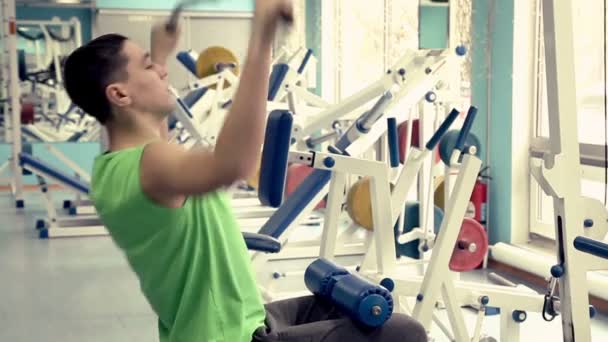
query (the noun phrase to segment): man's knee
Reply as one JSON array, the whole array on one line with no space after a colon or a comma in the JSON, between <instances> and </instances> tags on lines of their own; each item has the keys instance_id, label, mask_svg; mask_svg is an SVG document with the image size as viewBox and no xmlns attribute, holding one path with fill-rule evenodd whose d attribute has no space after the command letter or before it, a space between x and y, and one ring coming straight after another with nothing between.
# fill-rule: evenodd
<instances>
[{"instance_id":1,"label":"man's knee","mask_svg":"<svg viewBox=\"0 0 608 342\"><path fill-rule=\"evenodd\" d=\"M382 340L388 341L419 342L427 342L427 333L424 327L417 321L408 315L394 313L391 317L382 327Z\"/></svg>"}]
</instances>

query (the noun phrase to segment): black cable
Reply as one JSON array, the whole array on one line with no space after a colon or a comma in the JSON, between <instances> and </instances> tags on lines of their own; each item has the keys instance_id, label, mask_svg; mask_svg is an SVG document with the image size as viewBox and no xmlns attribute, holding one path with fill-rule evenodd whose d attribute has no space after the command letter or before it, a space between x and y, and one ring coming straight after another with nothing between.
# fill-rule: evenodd
<instances>
[{"instance_id":1,"label":"black cable","mask_svg":"<svg viewBox=\"0 0 608 342\"><path fill-rule=\"evenodd\" d=\"M30 34L26 32L24 28L18 28L17 30L17 34L21 37L31 41L35 41L44 39L44 35L42 32L38 32L38 34L36 35L30 35Z\"/></svg>"},{"instance_id":2,"label":"black cable","mask_svg":"<svg viewBox=\"0 0 608 342\"><path fill-rule=\"evenodd\" d=\"M604 0L604 62L604 109L605 123L604 127L605 131L605 143L604 150L605 164L604 162L605 170L605 194L604 203L606 207L608 204L608 80L608 72L606 67L607 61L607 18L607 0Z\"/></svg>"},{"instance_id":3,"label":"black cable","mask_svg":"<svg viewBox=\"0 0 608 342\"><path fill-rule=\"evenodd\" d=\"M48 26L47 25L47 30L49 34L50 37L54 40L58 42L70 42L73 38L75 34L74 26L70 26L70 31L67 37L63 37Z\"/></svg>"}]
</instances>

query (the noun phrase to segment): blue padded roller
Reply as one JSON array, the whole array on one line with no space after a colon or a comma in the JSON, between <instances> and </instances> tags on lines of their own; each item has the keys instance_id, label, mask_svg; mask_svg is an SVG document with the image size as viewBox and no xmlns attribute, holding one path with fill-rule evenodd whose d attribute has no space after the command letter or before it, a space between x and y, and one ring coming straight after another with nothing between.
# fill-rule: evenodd
<instances>
[{"instance_id":1,"label":"blue padded roller","mask_svg":"<svg viewBox=\"0 0 608 342\"><path fill-rule=\"evenodd\" d=\"M350 275L339 277L334 286L331 297L332 302L355 321L371 327L378 327L388 320L392 314L393 308L393 302L392 297L388 291L384 288L371 283L356 275Z\"/></svg>"},{"instance_id":2,"label":"blue padded roller","mask_svg":"<svg viewBox=\"0 0 608 342\"><path fill-rule=\"evenodd\" d=\"M198 77L197 75L196 68L196 62L188 52L183 51L177 54L177 58L186 68L188 70L194 75Z\"/></svg>"},{"instance_id":3,"label":"blue padded roller","mask_svg":"<svg viewBox=\"0 0 608 342\"><path fill-rule=\"evenodd\" d=\"M331 262L323 258L321 258L316 260L306 268L304 278L306 287L314 294L322 297L329 298L336 282L331 279L341 275L346 275L350 273L346 269Z\"/></svg>"},{"instance_id":4,"label":"blue padded roller","mask_svg":"<svg viewBox=\"0 0 608 342\"><path fill-rule=\"evenodd\" d=\"M277 253L281 250L281 246L280 242L276 239L272 237L265 235L253 233L243 232L242 234L245 241L248 249L251 250L272 253Z\"/></svg>"},{"instance_id":5,"label":"blue padded roller","mask_svg":"<svg viewBox=\"0 0 608 342\"><path fill-rule=\"evenodd\" d=\"M393 300L391 294L386 288L376 285L361 277L350 273L345 269L328 260L321 258L309 265L305 272L305 284L310 291L321 299L332 303L354 321L369 327L376 327L380 326L389 319L393 311Z\"/></svg>"},{"instance_id":6,"label":"blue padded roller","mask_svg":"<svg viewBox=\"0 0 608 342\"><path fill-rule=\"evenodd\" d=\"M275 64L273 68L272 72L270 76L269 85L268 101L274 101L289 70L289 66L286 64Z\"/></svg>"},{"instance_id":7,"label":"blue padded roller","mask_svg":"<svg viewBox=\"0 0 608 342\"><path fill-rule=\"evenodd\" d=\"M65 173L59 170L45 162L29 154L25 153L19 153L19 164L21 167L28 166L33 169L44 173L60 182L85 194L88 194L90 188L89 184L79 179Z\"/></svg>"},{"instance_id":8,"label":"blue padded roller","mask_svg":"<svg viewBox=\"0 0 608 342\"><path fill-rule=\"evenodd\" d=\"M261 162L258 196L262 204L271 207L278 208L281 204L283 200L284 191L287 172L287 166L291 136L291 132L293 120L292 116L288 111L274 110L268 117L265 135L265 139ZM276 237L275 235L267 234Z\"/></svg>"}]
</instances>

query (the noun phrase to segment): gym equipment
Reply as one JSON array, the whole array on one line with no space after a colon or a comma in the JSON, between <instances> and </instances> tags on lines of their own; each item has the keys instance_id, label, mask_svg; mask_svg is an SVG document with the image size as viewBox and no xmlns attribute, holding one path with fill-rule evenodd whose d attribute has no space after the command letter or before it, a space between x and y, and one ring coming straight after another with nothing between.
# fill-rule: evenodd
<instances>
[{"instance_id":1,"label":"gym equipment","mask_svg":"<svg viewBox=\"0 0 608 342\"><path fill-rule=\"evenodd\" d=\"M17 20L17 34L21 37L27 39L35 46L34 54L27 54L22 50L18 51L18 68L20 81L31 85L26 97L28 102L36 104L37 123L41 125L48 122L46 129L55 126L82 121L83 112L75 109L63 87L63 81L62 66L69 53L81 45L81 31L79 19L75 18L65 21L54 18L50 20ZM54 29L61 31L69 31L64 38L60 33L56 33ZM42 56L40 43L44 43L45 56ZM39 33L33 36L32 32Z\"/></svg>"},{"instance_id":2,"label":"gym equipment","mask_svg":"<svg viewBox=\"0 0 608 342\"><path fill-rule=\"evenodd\" d=\"M2 17L2 38L6 63L1 63L2 75L0 87L7 90L7 100L4 104L3 117L5 141L13 144L10 160L12 178L11 187L17 208L24 208L22 173L19 155L22 151L22 140L45 141L90 140L99 138L99 128L91 117L89 121L83 113L72 105L62 87L63 80L61 70L62 56L81 45L81 37L80 22L75 18L65 21L54 18L50 20L15 20L15 2L11 0L0 0ZM33 57L17 50L17 35L34 39L35 52ZM34 119L32 124L21 126L22 113L27 122L31 122L32 104L34 108ZM46 56L42 56L39 44L42 36L44 40ZM53 27L68 31L67 37L55 32ZM27 56L34 59L28 64L34 64L33 71L28 71ZM31 91L26 94L26 82L31 82ZM21 110L21 100L25 105L25 110Z\"/></svg>"},{"instance_id":3,"label":"gym equipment","mask_svg":"<svg viewBox=\"0 0 608 342\"><path fill-rule=\"evenodd\" d=\"M286 181L285 194L285 198L288 198L302 182L308 176L315 170L307 165L299 165L295 164L289 166L287 170ZM325 207L327 201L323 200L316 205L315 209L320 209Z\"/></svg>"},{"instance_id":4,"label":"gym equipment","mask_svg":"<svg viewBox=\"0 0 608 342\"><path fill-rule=\"evenodd\" d=\"M88 195L90 187L89 183L68 175L49 164L31 155L25 153L21 153L19 162L21 166L35 174L39 179L41 190L47 199L47 209L51 215L47 221L39 227L40 231L38 235L42 238L84 236L101 235L107 235L107 230L103 226L97 217L73 218L58 219L56 212L53 206L45 179L46 178L52 179L70 190L81 194ZM279 241L271 237L264 235L252 233L243 233L248 249L263 252L275 253L279 251L281 245Z\"/></svg>"},{"instance_id":5,"label":"gym equipment","mask_svg":"<svg viewBox=\"0 0 608 342\"><path fill-rule=\"evenodd\" d=\"M253 203L244 199L234 198L233 205L236 208L234 212L242 228L248 230L252 229L257 230L261 224L258 219L263 218L267 218L275 212L274 208L267 206L263 203ZM195 145L205 141L209 143L209 147L213 146L203 138L202 134L194 126L194 122L190 119L194 116L189 107L192 101L196 101L197 96L181 99L174 88L170 88L176 98L177 104L177 108L174 114L175 118L181 123L183 123L188 132L191 132ZM250 184L257 185L255 182L259 177L252 176L249 180ZM313 224L317 220L311 218L308 223ZM243 192L237 192L233 197L240 195L244 195ZM249 204L243 205L243 200ZM249 190L244 192L250 192Z\"/></svg>"},{"instance_id":6,"label":"gym equipment","mask_svg":"<svg viewBox=\"0 0 608 342\"><path fill-rule=\"evenodd\" d=\"M470 271L481 265L488 249L488 238L484 227L478 222L473 219L465 217L462 223L460 230L452 256L451 255L449 266L451 271L462 272Z\"/></svg>"},{"instance_id":7,"label":"gym equipment","mask_svg":"<svg viewBox=\"0 0 608 342\"><path fill-rule=\"evenodd\" d=\"M238 77L240 70L240 66L236 57L230 50L219 46L211 47L204 50L199 56L196 63L196 75L201 79L221 72L226 69L230 69L234 75ZM213 90L214 85L209 87Z\"/></svg>"},{"instance_id":8,"label":"gym equipment","mask_svg":"<svg viewBox=\"0 0 608 342\"><path fill-rule=\"evenodd\" d=\"M527 300L533 297L530 293L518 294L514 299L505 297L500 290L480 284L466 284L458 283L456 292L454 280L449 266L465 269L475 266L460 262L461 256L488 245L475 229L472 234L467 228L461 229L466 207L481 165L481 160L465 152L464 143L468 129L463 129L450 159L458 161L460 152L465 154L461 164L453 163L451 167L460 169L455 184L454 190L448 201L446 211L437 235L418 230L405 234L397 239L401 243L418 239L434 244L428 268L424 276L402 276L397 270L398 265L395 255L395 233L387 229L375 229L367 252L361 265L358 269L360 274L373 282L394 283L395 307L400 307L399 296L416 297L417 301L412 316L423 324L428 329L437 300L438 291L442 291L454 333L456 341L469 341L460 306L459 301L479 307L479 314L475 341L479 340L479 328L484 315L486 305L494 300L501 304L515 300ZM331 189L341 189L344 179L339 173L353 173L371 176L371 189L374 227L392 227L400 214L401 206L415 180L416 175L425 157L429 157L445 132L460 113L454 110L425 146L425 151L413 148L406 164L399 173L394 190L390 191L389 180L389 169L386 165L364 160L344 160L342 156L332 156L333 162L328 164L319 153L315 155L315 160L322 159L318 167L325 165L333 170ZM329 225L327 217L323 237L327 245L324 250L329 258L334 254L336 243L336 225ZM341 203L340 193L331 191L327 207L331 209ZM468 111L464 127L469 127L475 116L475 107ZM473 255L476 265L483 260L483 251L480 256ZM542 302L541 297L536 297L534 306Z\"/></svg>"},{"instance_id":9,"label":"gym equipment","mask_svg":"<svg viewBox=\"0 0 608 342\"><path fill-rule=\"evenodd\" d=\"M407 202L405 205L404 215L405 221L403 232L400 234L396 226L395 228L395 233L397 237L408 233L421 226L420 213L420 202ZM430 250L429 241L424 241L422 244L418 239L403 243L401 243L397 238L396 243L397 257L405 256L410 258L417 259L421 259L421 252L426 252ZM435 205L434 210L434 226L433 233L438 234L444 215L443 210L439 207Z\"/></svg>"},{"instance_id":10,"label":"gym equipment","mask_svg":"<svg viewBox=\"0 0 608 342\"><path fill-rule=\"evenodd\" d=\"M176 140L183 144L192 146L197 145L202 145L208 147L214 146L220 130L223 124L226 111L225 103L227 103L225 96L230 96L235 87L224 88L223 85L227 80L233 85L237 82L235 77L230 70L226 69L220 73L198 81L195 88L191 91L182 99L176 90L170 87L179 104L173 114L174 120L170 126L172 129L172 140ZM223 90L219 91L217 87L210 89L210 85L220 85Z\"/></svg>"},{"instance_id":11,"label":"gym equipment","mask_svg":"<svg viewBox=\"0 0 608 342\"><path fill-rule=\"evenodd\" d=\"M439 176L435 178L433 190L434 198L433 196L435 205L441 209L445 209L445 185L444 178L443 176Z\"/></svg>"},{"instance_id":12,"label":"gym equipment","mask_svg":"<svg viewBox=\"0 0 608 342\"><path fill-rule=\"evenodd\" d=\"M284 196L284 186L273 186L278 182L284 184L286 178L287 170L286 166L288 162L289 148L291 144L290 133L293 119L291 114L281 111L274 111L269 114L266 127L264 147L262 153L261 166L258 195L261 203L272 207L277 208L282 204Z\"/></svg>"},{"instance_id":13,"label":"gym equipment","mask_svg":"<svg viewBox=\"0 0 608 342\"><path fill-rule=\"evenodd\" d=\"M2 87L7 89L8 101L4 102L4 111L5 115L4 126L5 142L12 142L12 151L10 160L12 177L11 188L15 201L16 208L23 208L25 204L23 197L23 185L21 171L18 162L21 149L21 140L20 136L21 126L20 116L21 110L21 91L19 82L17 48L17 37L16 39L17 28L15 2L14 0L1 0L2 26L2 34L4 50L3 54L8 62L2 63ZM10 112L10 120L6 117Z\"/></svg>"},{"instance_id":14,"label":"gym equipment","mask_svg":"<svg viewBox=\"0 0 608 342\"><path fill-rule=\"evenodd\" d=\"M408 148L406 150L406 139L408 127L410 125L410 121L408 120L402 123L399 127L399 137L400 155L400 159L401 163L404 163L407 157ZM419 137L420 123L419 119L413 119L411 127L411 141L409 146L419 147L420 135ZM437 149L435 158L435 162L439 162L441 160Z\"/></svg>"},{"instance_id":15,"label":"gym equipment","mask_svg":"<svg viewBox=\"0 0 608 342\"><path fill-rule=\"evenodd\" d=\"M439 154L441 159L445 164L449 166L453 162L449 160L452 154L453 149L456 145L460 130L452 130L445 135L439 145ZM479 140L475 134L469 133L466 139L465 146L471 154L482 155L481 144Z\"/></svg>"},{"instance_id":16,"label":"gym equipment","mask_svg":"<svg viewBox=\"0 0 608 342\"><path fill-rule=\"evenodd\" d=\"M576 98L572 42L571 1L542 0L548 80L548 93L550 133L548 140L541 145L550 147L540 152L540 160L533 159L531 169L533 175L547 194L553 197L557 242L557 264L551 268L551 278L546 294L541 294L508 286L500 286L454 281L450 272L450 263L456 244L468 237L458 236L458 227L463 217L482 162L476 157L466 152L462 159L460 155L464 150L464 138L459 140L449 159L451 168L460 168L452 193L446 204L446 215L436 240L427 270L421 282L417 277L402 278L394 277L395 262L388 258L382 261L388 241L376 242L380 256L376 258L376 270L364 263L361 268L363 274L373 274L372 281L390 277L395 284L395 298L402 296L415 296L416 302L412 316L426 327L430 326L436 304L441 295L446 306L453 333L452 341L471 341L459 308L464 305L478 305L481 313L488 306L499 308L501 315L500 341L515 341L519 339L520 324L526 317L528 311L542 313L545 320L552 320L560 313L563 329L564 341L591 341L589 320L596 311L589 307L586 277L587 270L607 269L608 245L601 241L584 236L583 226L592 226L596 223L585 219L580 192L580 161L576 117L570 114L576 111ZM475 335L477 340L483 314L480 314ZM558 297L555 291L558 284L560 289ZM591 216L605 216L599 213Z\"/></svg>"},{"instance_id":17,"label":"gym equipment","mask_svg":"<svg viewBox=\"0 0 608 342\"><path fill-rule=\"evenodd\" d=\"M367 280L355 274L351 274L345 269L321 257L307 267L304 278L306 287L319 298L335 305L355 322L370 327L378 327L382 325L391 317L393 310L393 302L391 294L386 288L373 284Z\"/></svg>"},{"instance_id":18,"label":"gym equipment","mask_svg":"<svg viewBox=\"0 0 608 342\"><path fill-rule=\"evenodd\" d=\"M330 107L317 115L293 116L285 112L271 113L268 120L262 163L259 194L261 202L275 207L282 204L282 196L285 185L283 176L289 157L289 147L280 144L304 138L315 128L330 126L333 119L355 110L377 96L382 95L372 109L361 115L355 124L350 127L330 150L337 154L358 155L369 148L386 130L384 125L373 125L387 109L396 102L393 98L401 99L401 104L408 107L418 103L437 80L445 60L452 57L450 52L433 50L408 54L397 63L391 70L411 69L411 77L406 79L397 72L389 73L368 88L364 89L338 104ZM326 189L319 195L329 181L330 173L323 170L316 170L296 190L293 196L286 200L279 210L281 214L274 215L262 229L267 230L279 235L293 223L313 200L316 206L317 201L325 195ZM294 162L313 162L313 159L299 160L305 156L294 153ZM401 88L389 91L394 86L400 86ZM298 123L300 119L305 120L306 124ZM290 132L285 130L291 126Z\"/></svg>"},{"instance_id":19,"label":"gym equipment","mask_svg":"<svg viewBox=\"0 0 608 342\"><path fill-rule=\"evenodd\" d=\"M46 179L51 179L73 192L87 196L89 193L89 184L81 179L68 175L49 164L29 154L21 152L19 156L19 166L29 171L36 175L40 189L44 197L47 211L47 216L46 220L39 220L36 225L39 230L39 238L45 238L58 237L107 235L107 231L100 221L95 215L80 217L75 217L59 218L53 203Z\"/></svg>"},{"instance_id":20,"label":"gym equipment","mask_svg":"<svg viewBox=\"0 0 608 342\"><path fill-rule=\"evenodd\" d=\"M351 186L347 195L347 211L350 217L355 223L364 228L369 230L373 230L373 226L372 209L370 191L370 177L364 177ZM420 226L420 221L419 217L420 209L420 202L407 202L405 206L404 214L405 222L403 231L400 235L397 225L394 232L398 236L411 231L415 228ZM407 256L416 259L420 257L418 244L419 240L415 240L405 243L401 243L397 242L397 256ZM435 233L437 233L443 218L443 210L436 206L434 213L434 217ZM427 251L430 248L426 247Z\"/></svg>"},{"instance_id":21,"label":"gym equipment","mask_svg":"<svg viewBox=\"0 0 608 342\"><path fill-rule=\"evenodd\" d=\"M369 230L373 230L371 203L369 186L370 178L368 177L363 177L350 187L347 196L347 203L346 207L348 215L355 223L364 228Z\"/></svg>"},{"instance_id":22,"label":"gym equipment","mask_svg":"<svg viewBox=\"0 0 608 342\"><path fill-rule=\"evenodd\" d=\"M299 226L304 218L308 217L318 202L329 192L328 203L332 202L331 194L342 194L345 184L342 178L328 186L332 176L331 167L343 162L348 162L348 173L366 175L372 170L385 172L386 163L373 162L370 170L361 167L358 162L343 155L358 156L369 150L388 130L384 120L378 120L397 102L405 108L412 108L425 98L426 93L448 72L442 66L458 56L447 50L410 51L396 64L390 73L382 75L378 82L345 100L322 111L318 114L302 115L292 115L285 110L273 111L268 118L258 193L261 202L279 208L262 227L258 232L279 238L283 241L287 240L293 228ZM324 236L305 247L291 242L282 250L281 255L330 257L334 255L362 255L367 249L365 240L356 234L358 227L351 226L338 234L337 222L341 213L342 203L326 207L323 232ZM289 143L308 140L310 127L332 127L332 120L354 112L362 112L352 125L344 132L334 145L329 146L330 153L289 151ZM310 166L316 168L287 199L283 200L287 167L291 162ZM261 285L260 291L266 300L273 300L272 283ZM264 268L268 258L263 255L255 255L254 266L258 269ZM335 227L335 236L330 239L326 238L327 227ZM358 109L375 99L375 103L367 110ZM410 70L407 79L398 72L402 69ZM396 119L401 123L406 117L401 110ZM333 248L336 241L340 242L337 248Z\"/></svg>"},{"instance_id":23,"label":"gym equipment","mask_svg":"<svg viewBox=\"0 0 608 342\"><path fill-rule=\"evenodd\" d=\"M572 11L573 1L542 0L544 31L547 84L547 97L549 109L549 138L544 140L544 144L548 149L541 151L541 159L532 159L530 168L532 174L546 194L553 197L557 250L556 248L557 265L551 268L552 280L543 307L543 316L556 317L547 308L555 307L559 301L564 341L591 341L589 305L587 281L587 270L608 269L607 256L608 245L599 240L585 237L584 226L592 226L596 224L605 226L606 222L587 221L585 205L589 202L581 197L580 182L581 172L577 117L571 114L576 112L576 89L573 48ZM602 203L590 206L598 211L590 217L606 217L606 210ZM554 294L555 284L559 284L559 299Z\"/></svg>"}]
</instances>

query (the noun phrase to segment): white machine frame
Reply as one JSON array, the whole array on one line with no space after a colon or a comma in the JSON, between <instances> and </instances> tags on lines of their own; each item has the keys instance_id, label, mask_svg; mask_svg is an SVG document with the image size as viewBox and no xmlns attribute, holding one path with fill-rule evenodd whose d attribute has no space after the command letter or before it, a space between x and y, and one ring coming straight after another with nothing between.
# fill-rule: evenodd
<instances>
[{"instance_id":1,"label":"white machine frame","mask_svg":"<svg viewBox=\"0 0 608 342\"><path fill-rule=\"evenodd\" d=\"M4 52L7 62L2 63L2 73L6 79L4 86L7 88L8 102L4 104L5 122L5 141L12 143L12 152L9 161L11 172L11 188L17 208L21 208L25 205L23 195L23 188L22 169L19 165L19 154L22 150L21 131L21 94L20 81L18 75L17 44L17 25L24 25L40 27L48 41L52 41L45 27L47 25L66 27L74 27L75 45L81 45L81 29L80 22L75 18L66 22L57 19L44 21L34 20L16 20L15 0L0 0L2 16L2 35L4 42ZM60 70L58 57L56 53L58 43L54 42L47 47L53 54L53 60L56 70ZM56 76L59 84L62 84L62 76L59 71ZM89 136L93 137L99 133L92 132ZM39 57L36 62L40 64Z\"/></svg>"},{"instance_id":2,"label":"white machine frame","mask_svg":"<svg viewBox=\"0 0 608 342\"><path fill-rule=\"evenodd\" d=\"M18 73L17 48L16 27L17 29L15 0L0 0L2 8L2 19L4 47L5 47L4 54L8 62L2 64L3 70L2 74L8 79L7 85L8 91L8 101L5 105L5 134L11 131L10 140L7 134L6 141L12 143L12 153L9 161L11 165L12 191L15 201L16 207L21 209L24 205L23 192L23 185L21 169L18 163L18 155L21 150L21 139L20 135L21 127L20 115L21 111L21 105L20 101L21 95ZM7 117L10 112L10 121Z\"/></svg>"},{"instance_id":3,"label":"white machine frame","mask_svg":"<svg viewBox=\"0 0 608 342\"><path fill-rule=\"evenodd\" d=\"M550 114L550 130L549 149L544 153L542 161L534 161L532 170L534 176L545 191L554 198L556 221L556 233L558 237L557 262L563 269L563 276L554 275L549 286L549 292L544 296L528 289L454 281L453 276L448 267L449 260L467 204L482 162L474 156L465 155L450 199L446 204L446 213L424 277L409 276L405 279L394 276L397 265L390 232L392 225L387 220L392 201L385 200L389 195L387 171L377 170L376 181L371 184L374 227L391 227L387 232L375 231L376 247L382 253L375 255L372 244L365 261L361 266L361 273L378 282L388 277L394 280L396 297L404 296L416 297L416 303L411 315L429 329L436 304L441 298L445 301L454 336L440 323L442 330L455 341L471 341L460 310L461 306L468 305L480 307L480 311L473 338L474 342L479 340L484 306L489 305L501 308L501 341L515 341L519 339L519 325L516 320L527 311L546 313L546 305L550 304L561 314L564 341L590 341L590 314L586 281L586 271L608 268L606 260L581 252L575 248L575 238L586 235L594 237L599 229L583 232L582 223L588 209L581 205L579 148L576 133L576 117L569 114L576 111L576 94L574 78L571 9L572 3L568 1L544 0L545 33ZM606 209L601 205L595 205L601 213L590 214L592 218L605 217ZM554 296L556 283L560 284L560 298ZM351 172L357 172L355 165L348 165ZM392 194L401 191L403 187L398 186ZM341 181L339 174L333 174L337 181ZM397 302L399 306L404 304L398 297ZM397 213L393 207L393 222ZM452 154L452 162L459 156ZM368 263L370 254L374 263ZM602 226L607 223L597 219ZM573 174L576 180L568 180Z\"/></svg>"},{"instance_id":4,"label":"white machine frame","mask_svg":"<svg viewBox=\"0 0 608 342\"><path fill-rule=\"evenodd\" d=\"M311 125L322 121L329 124L334 120L352 112L375 98L388 95L388 104L383 109L385 113L398 103L405 108L412 108L425 99L425 95L434 89L443 74L448 68L442 68L455 52L448 50L427 50L405 55L392 70L406 68L413 71L408 75L407 79L396 72L383 77L370 88L364 89L341 103L331 106L317 115L305 116L305 118L312 118ZM346 150L349 156L360 157L379 141L381 146L385 145L386 123L376 122L366 134L351 132L350 139L352 143ZM261 269L270 260L275 260L295 249L299 257L323 256L327 251L327 236L322 236L320 241L314 241L314 247L309 245L304 249L290 242L283 251L275 256L257 252L251 254L255 269ZM318 202L329 192L331 201L332 194L341 192L347 179L332 179L331 182L320 191L295 218L292 223L282 235L280 239L286 241L295 227L299 226L304 218L309 216ZM337 255L362 255L368 250L367 239L352 241L353 230L361 228L352 227L338 237L334 237L333 241L340 241L332 250ZM342 209L341 204L329 205L325 211L325 225L335 226L341 215ZM260 288L265 300L273 300L274 283L270 280L261 284ZM349 165L360 161L347 157L343 158L350 168L346 167L347 173L352 174L358 167ZM309 153L290 152L291 161L309 158ZM301 126L295 126L291 134L305 139L306 135L299 130ZM406 119L406 114L400 113L396 117L399 124ZM416 168L415 172L407 175L414 181L420 169ZM368 161L382 166L386 169L386 163L379 161ZM374 222L374 226L380 227L384 226L383 222ZM301 116L294 116L294 125L297 121ZM323 112L329 119L320 116ZM315 161L314 168L320 168ZM430 179L430 169L425 169L429 174ZM425 222L433 224L429 219ZM421 163L427 159L421 158Z\"/></svg>"}]
</instances>

